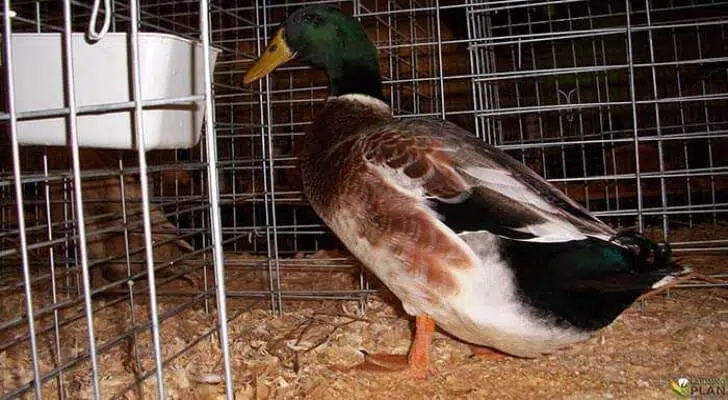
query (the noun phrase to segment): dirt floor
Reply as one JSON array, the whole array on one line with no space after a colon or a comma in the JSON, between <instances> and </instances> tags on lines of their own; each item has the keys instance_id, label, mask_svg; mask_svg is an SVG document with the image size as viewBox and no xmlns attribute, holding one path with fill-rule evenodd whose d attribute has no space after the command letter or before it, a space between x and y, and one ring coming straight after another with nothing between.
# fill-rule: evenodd
<instances>
[{"instance_id":1,"label":"dirt floor","mask_svg":"<svg viewBox=\"0 0 728 400\"><path fill-rule=\"evenodd\" d=\"M556 354L538 359L503 358L489 361L472 356L467 346L442 333L436 334L432 355L436 374L427 381L414 381L399 375L381 375L338 371L338 367L350 366L362 360L364 351L406 354L411 341L412 323L401 310L398 302L388 294L370 296L366 313L359 316L356 301L287 301L285 312L280 317L272 316L265 301L230 300L230 348L236 399L365 399L376 398L399 399L491 399L657 399L676 398L670 383L679 379L728 378L728 290L722 288L680 289L652 296L629 309L617 321L588 340ZM224 399L220 348L215 334L199 339L215 325L214 312L207 313L202 300L175 314L182 301L161 301L162 316L176 314L162 322L162 353L167 362L164 376L168 399ZM154 365L150 329L136 330L136 350L130 337L118 339L120 333L149 319L147 301L137 298L133 315L128 301L96 300L95 322L103 398L156 398L153 374L140 389L133 386L135 376L150 374ZM27 383L32 376L27 341L0 351L0 365L5 372L0 380L0 394ZM82 361L62 376L63 389L69 399L90 399L92 387L88 361ZM61 328L61 360L71 360L86 352L86 321L82 318ZM681 262L705 273L728 270L727 255L682 256ZM54 336L49 333L38 335L42 374L56 369ZM21 292L2 295L1 322L21 314L24 298ZM359 279L348 272L337 272L325 280L306 281L304 272L299 281L314 290L325 283ZM44 383L44 398L58 398L58 378ZM2 343L22 336L24 324L13 330L0 331ZM61 320L70 318L84 308L80 304L58 313ZM230 289L240 289L246 285L245 278L228 276ZM39 303L49 294L36 291ZM51 319L38 320L41 327ZM139 353L138 365L133 354Z\"/></svg>"}]
</instances>

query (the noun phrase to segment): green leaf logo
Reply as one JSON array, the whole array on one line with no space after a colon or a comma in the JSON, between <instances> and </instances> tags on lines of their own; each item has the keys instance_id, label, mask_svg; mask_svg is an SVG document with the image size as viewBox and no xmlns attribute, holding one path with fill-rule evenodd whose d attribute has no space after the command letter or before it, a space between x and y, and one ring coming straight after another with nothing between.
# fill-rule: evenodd
<instances>
[{"instance_id":1,"label":"green leaf logo","mask_svg":"<svg viewBox=\"0 0 728 400\"><path fill-rule=\"evenodd\" d=\"M677 394L683 397L690 397L690 393L688 385L690 384L687 378L680 378L676 381L671 381L670 385L672 390Z\"/></svg>"}]
</instances>

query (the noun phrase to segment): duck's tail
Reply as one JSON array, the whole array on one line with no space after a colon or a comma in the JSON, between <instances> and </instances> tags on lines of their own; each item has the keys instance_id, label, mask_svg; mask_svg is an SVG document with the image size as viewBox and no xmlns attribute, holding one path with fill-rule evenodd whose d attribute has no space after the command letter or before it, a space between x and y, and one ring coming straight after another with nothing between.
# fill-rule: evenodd
<instances>
[{"instance_id":1,"label":"duck's tail","mask_svg":"<svg viewBox=\"0 0 728 400\"><path fill-rule=\"evenodd\" d=\"M638 232L634 231L624 231L614 236L611 240L611 242L623 248L630 256L633 271L642 275L650 275L661 278L650 286L655 289L660 287L677 279L682 275L687 274L690 270L679 265L672 259L672 253L671 246L666 242L656 242L649 239Z\"/></svg>"},{"instance_id":2,"label":"duck's tail","mask_svg":"<svg viewBox=\"0 0 728 400\"><path fill-rule=\"evenodd\" d=\"M562 243L538 243L509 240L503 240L503 253L513 270L524 301L536 309L554 316L554 321L563 321L576 328L592 331L608 325L637 299L650 290L664 285L679 278L683 269L673 261L669 244L653 242L639 233L626 232L618 234L606 241L600 238L589 238L585 240Z\"/></svg>"}]
</instances>

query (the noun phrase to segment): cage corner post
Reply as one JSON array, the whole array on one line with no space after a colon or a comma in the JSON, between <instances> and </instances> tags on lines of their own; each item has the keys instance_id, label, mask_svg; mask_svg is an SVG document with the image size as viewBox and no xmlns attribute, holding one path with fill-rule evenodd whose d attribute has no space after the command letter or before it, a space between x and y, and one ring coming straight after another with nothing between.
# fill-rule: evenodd
<instances>
[{"instance_id":1,"label":"cage corner post","mask_svg":"<svg viewBox=\"0 0 728 400\"><path fill-rule=\"evenodd\" d=\"M38 400L42 398L42 385L39 367L38 346L36 340L36 326L31 284L31 272L29 262L28 240L26 232L21 169L21 164L17 128L17 117L15 106L13 64L12 13L9 0L4 0L3 5L3 20L4 28L2 36L6 77L7 107L11 140L11 148L13 163L13 176L16 201L17 222L19 231L21 263L25 301L25 311L28 318L28 324L33 380L34 398Z\"/></svg>"},{"instance_id":2,"label":"cage corner post","mask_svg":"<svg viewBox=\"0 0 728 400\"><path fill-rule=\"evenodd\" d=\"M214 271L216 292L219 338L223 359L223 363L226 399L233 400L233 384L230 361L227 311L225 283L225 277L223 268L224 262L224 255L222 245L222 231L220 209L220 193L219 176L217 166L217 142L214 121L213 105L212 72L210 65L210 53L211 49L210 40L209 5L208 0L200 0L200 32L203 51L203 61L205 112L204 124L206 136L207 172L210 201L210 228L212 232Z\"/></svg>"},{"instance_id":3,"label":"cage corner post","mask_svg":"<svg viewBox=\"0 0 728 400\"><path fill-rule=\"evenodd\" d=\"M142 198L144 241L149 297L149 305L152 329L155 372L157 384L157 396L161 399L166 398L165 394L164 373L162 357L159 309L156 286L151 220L149 180L143 117L143 101L141 83L141 66L139 20L140 16L138 0L129 0L130 33L129 38L130 43L132 98L134 104L133 117L133 128L135 132L137 151L139 162L140 185Z\"/></svg>"}]
</instances>

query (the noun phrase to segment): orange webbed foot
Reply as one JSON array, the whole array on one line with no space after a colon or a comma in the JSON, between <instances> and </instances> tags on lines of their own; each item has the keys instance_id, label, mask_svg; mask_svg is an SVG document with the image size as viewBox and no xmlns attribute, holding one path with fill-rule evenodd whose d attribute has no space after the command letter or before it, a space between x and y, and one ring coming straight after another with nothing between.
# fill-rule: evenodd
<instances>
[{"instance_id":1,"label":"orange webbed foot","mask_svg":"<svg viewBox=\"0 0 728 400\"><path fill-rule=\"evenodd\" d=\"M364 362L353 367L342 370L357 372L390 373L401 373L406 374L416 379L427 379L429 376L434 375L434 371L431 367L429 354L435 326L434 320L426 316L417 316L416 320L415 337L408 355L384 354L366 354Z\"/></svg>"},{"instance_id":2,"label":"orange webbed foot","mask_svg":"<svg viewBox=\"0 0 728 400\"><path fill-rule=\"evenodd\" d=\"M417 365L410 362L408 355L376 353L378 354L367 354L363 362L353 367L343 370L349 372L358 372L382 374L401 374L406 375L415 379L426 379L435 373L428 365Z\"/></svg>"}]
</instances>

